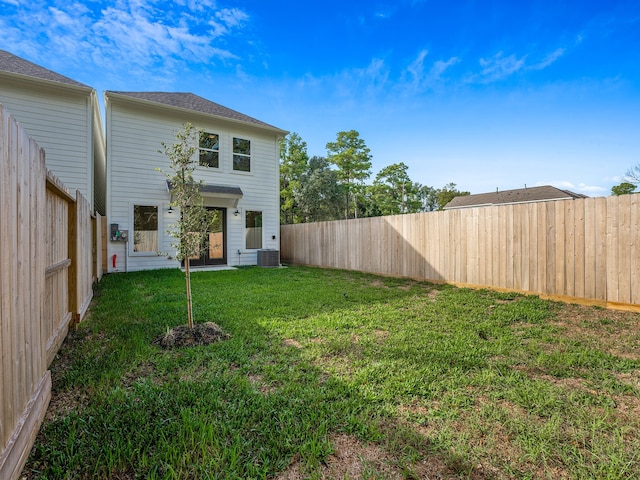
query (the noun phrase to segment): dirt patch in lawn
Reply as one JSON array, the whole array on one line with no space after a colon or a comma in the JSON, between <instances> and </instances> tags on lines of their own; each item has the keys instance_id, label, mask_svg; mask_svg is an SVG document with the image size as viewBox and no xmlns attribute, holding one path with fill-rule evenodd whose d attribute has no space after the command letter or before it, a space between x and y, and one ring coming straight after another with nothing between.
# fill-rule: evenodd
<instances>
[{"instance_id":1,"label":"dirt patch in lawn","mask_svg":"<svg viewBox=\"0 0 640 480\"><path fill-rule=\"evenodd\" d=\"M295 457L287 469L278 476L275 480L303 480L311 477L325 480L346 478L353 479L383 478L390 479L407 479L406 470L413 472L412 478L429 479L448 479L459 478L448 468L443 460L435 456L420 460L411 465L398 466L393 457L377 444L363 444L355 437L344 434L332 436L331 441L335 450L316 471L311 471L299 457Z\"/></svg>"},{"instance_id":2,"label":"dirt patch in lawn","mask_svg":"<svg viewBox=\"0 0 640 480\"><path fill-rule=\"evenodd\" d=\"M229 339L230 335L226 333L216 324L212 322L207 322L199 324L195 324L193 328L189 328L186 324L171 329L164 334L153 340L151 343L165 349L206 345Z\"/></svg>"},{"instance_id":3,"label":"dirt patch in lawn","mask_svg":"<svg viewBox=\"0 0 640 480\"><path fill-rule=\"evenodd\" d=\"M299 349L302 349L303 347L301 343L294 339L284 339L283 342L284 345L292 347Z\"/></svg>"},{"instance_id":4,"label":"dirt patch in lawn","mask_svg":"<svg viewBox=\"0 0 640 480\"><path fill-rule=\"evenodd\" d=\"M563 304L556 310L556 319L552 324L565 328L564 334L566 338L582 341L598 345L608 353L617 357L632 360L640 360L640 314L633 312L610 310L594 307L585 307L572 304Z\"/></svg>"},{"instance_id":5,"label":"dirt patch in lawn","mask_svg":"<svg viewBox=\"0 0 640 480\"><path fill-rule=\"evenodd\" d=\"M52 422L57 419L67 417L73 412L84 408L89 402L88 394L84 391L76 388L65 391L56 391L52 396L47 410L45 416L44 423Z\"/></svg>"}]
</instances>

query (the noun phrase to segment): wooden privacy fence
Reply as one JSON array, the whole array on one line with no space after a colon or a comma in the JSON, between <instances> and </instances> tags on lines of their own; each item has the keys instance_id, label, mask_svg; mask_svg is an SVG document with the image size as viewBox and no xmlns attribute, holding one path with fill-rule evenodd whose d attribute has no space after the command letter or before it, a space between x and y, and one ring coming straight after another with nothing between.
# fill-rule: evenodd
<instances>
[{"instance_id":1,"label":"wooden privacy fence","mask_svg":"<svg viewBox=\"0 0 640 480\"><path fill-rule=\"evenodd\" d=\"M355 270L385 275L408 277L467 286L530 292L553 298L610 307L640 310L640 194L603 198L591 198L472 208L447 211L281 226L281 257L283 262Z\"/></svg>"},{"instance_id":2,"label":"wooden privacy fence","mask_svg":"<svg viewBox=\"0 0 640 480\"><path fill-rule=\"evenodd\" d=\"M0 225L0 440L0 480L18 478L44 416L51 394L51 377L48 368L66 335L70 324L81 320L92 297L92 283L102 275L101 242L103 221L91 215L88 202L78 193L71 197L60 181L45 169L45 153L0 104Z\"/></svg>"}]
</instances>

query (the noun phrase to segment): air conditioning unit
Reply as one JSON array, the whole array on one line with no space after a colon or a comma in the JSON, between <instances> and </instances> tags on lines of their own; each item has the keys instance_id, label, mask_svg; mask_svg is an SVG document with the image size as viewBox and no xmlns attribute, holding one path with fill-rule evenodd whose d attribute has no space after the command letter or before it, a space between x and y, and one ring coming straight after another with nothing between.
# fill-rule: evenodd
<instances>
[{"instance_id":1,"label":"air conditioning unit","mask_svg":"<svg viewBox=\"0 0 640 480\"><path fill-rule=\"evenodd\" d=\"M271 249L262 249L257 251L257 262L258 266L263 267L280 267L279 250Z\"/></svg>"}]
</instances>

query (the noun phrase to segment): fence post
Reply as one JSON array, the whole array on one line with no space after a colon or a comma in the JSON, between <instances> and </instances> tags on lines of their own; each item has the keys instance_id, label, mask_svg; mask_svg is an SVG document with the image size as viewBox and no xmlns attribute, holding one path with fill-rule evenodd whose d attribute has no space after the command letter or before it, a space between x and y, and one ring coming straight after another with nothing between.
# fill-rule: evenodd
<instances>
[{"instance_id":1,"label":"fence post","mask_svg":"<svg viewBox=\"0 0 640 480\"><path fill-rule=\"evenodd\" d=\"M71 261L68 271L69 310L71 317L70 326L77 324L79 320L78 315L79 310L78 287L78 277L79 273L77 241L78 231L77 223L78 219L78 201L70 202L69 203L68 243L68 254Z\"/></svg>"}]
</instances>

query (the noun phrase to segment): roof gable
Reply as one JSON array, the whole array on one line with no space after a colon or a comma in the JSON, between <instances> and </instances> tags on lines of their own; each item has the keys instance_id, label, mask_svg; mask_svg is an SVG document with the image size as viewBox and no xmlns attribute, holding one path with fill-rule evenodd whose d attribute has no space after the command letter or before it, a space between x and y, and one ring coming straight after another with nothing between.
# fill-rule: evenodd
<instances>
[{"instance_id":1,"label":"roof gable","mask_svg":"<svg viewBox=\"0 0 640 480\"><path fill-rule=\"evenodd\" d=\"M91 88L87 85L81 83L52 71L28 61L9 52L0 49L0 72L3 72L35 78L41 80L80 87Z\"/></svg>"},{"instance_id":2,"label":"roof gable","mask_svg":"<svg viewBox=\"0 0 640 480\"><path fill-rule=\"evenodd\" d=\"M581 198L587 198L587 196L547 185L547 186L534 187L485 193L454 197L443 209L450 209L492 205L523 203L541 201L570 199Z\"/></svg>"},{"instance_id":3,"label":"roof gable","mask_svg":"<svg viewBox=\"0 0 640 480\"><path fill-rule=\"evenodd\" d=\"M186 92L136 92L108 91L104 93L107 97L115 95L171 107L192 111L262 127L286 133L278 128L259 120L216 103L194 94Z\"/></svg>"}]
</instances>

